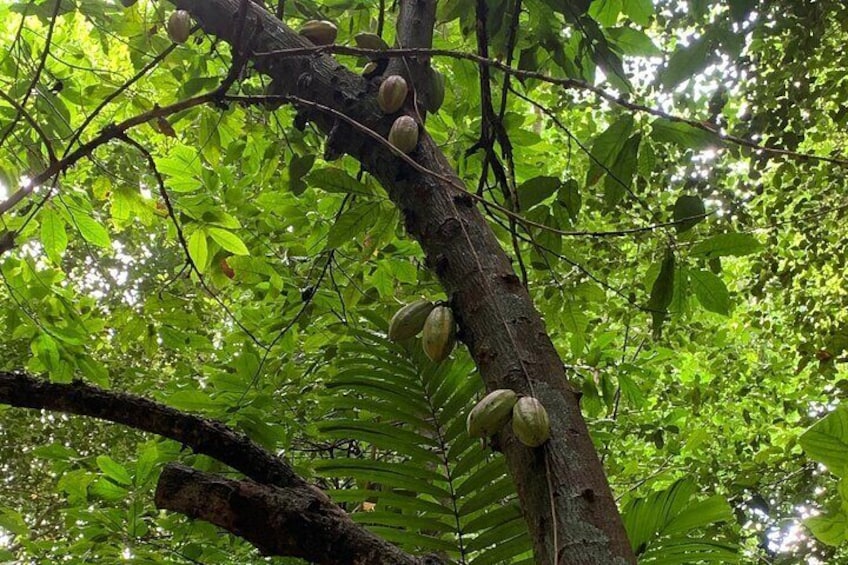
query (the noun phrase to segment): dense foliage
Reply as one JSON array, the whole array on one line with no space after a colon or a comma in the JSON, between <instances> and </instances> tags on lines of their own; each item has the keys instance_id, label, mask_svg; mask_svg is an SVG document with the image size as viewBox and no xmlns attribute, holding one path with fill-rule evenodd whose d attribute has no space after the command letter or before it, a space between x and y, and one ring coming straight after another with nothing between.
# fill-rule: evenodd
<instances>
[{"instance_id":1,"label":"dense foliage","mask_svg":"<svg viewBox=\"0 0 848 565\"><path fill-rule=\"evenodd\" d=\"M500 206L484 208L541 313L556 346L583 394L582 406L637 552L646 563L837 562L846 558L848 492L839 480L848 460L848 412L841 408L846 350L845 152L848 9L842 2L659 0L496 0L484 2L491 75L489 94L480 97L480 65L462 55L478 52L478 1L441 0L432 63L446 78L446 101L425 123L471 191ZM411 551L437 551L461 563L532 562L531 546L502 457L465 435L465 415L484 388L462 346L443 365L429 363L415 340L397 345L385 339L387 321L400 306L421 297L447 299L381 187L350 159L323 161L323 138L311 127L299 128L291 106L266 103L203 103L135 126L56 175L42 172L118 122L218 89L231 67L230 47L198 29L184 45L172 44L163 24L175 6L165 1L25 0L0 2L0 201L24 187L23 199L0 215L0 319L5 329L0 368L127 391L225 422L288 459L375 532ZM179 459L201 469L226 472L220 462L182 450L177 443L88 418L0 408L0 557L28 562L261 562L253 547L202 522L155 510L151 496L162 464ZM393 45L396 12L390 2L285 2L284 21L296 30L306 19L332 19L340 29L336 44L354 45L357 32L376 32ZM262 96L266 80L248 67L229 89L232 95ZM366 57L338 54L349 68L362 69Z\"/></svg>"}]
</instances>

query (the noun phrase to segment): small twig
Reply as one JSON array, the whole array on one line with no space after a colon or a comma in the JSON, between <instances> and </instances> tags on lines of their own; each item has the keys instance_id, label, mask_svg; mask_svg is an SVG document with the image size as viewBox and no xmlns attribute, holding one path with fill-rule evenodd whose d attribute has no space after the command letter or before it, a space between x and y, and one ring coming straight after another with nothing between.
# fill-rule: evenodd
<instances>
[{"instance_id":1,"label":"small twig","mask_svg":"<svg viewBox=\"0 0 848 565\"><path fill-rule=\"evenodd\" d=\"M848 159L811 154L762 145L752 140L722 132L717 125L679 116L642 104L634 103L610 93L599 87L578 79L553 77L539 72L516 69L496 60L484 58L475 54L447 49L429 48L412 48L381 50L366 49L339 45L295 48L253 53L257 57L294 57L320 53L331 53L380 57L428 56L442 56L467 60L492 67L516 77L524 79L534 79L566 88L588 91L600 98L631 111L644 113L686 125L708 133L723 141L758 151L801 160L816 160L848 167Z\"/></svg>"}]
</instances>

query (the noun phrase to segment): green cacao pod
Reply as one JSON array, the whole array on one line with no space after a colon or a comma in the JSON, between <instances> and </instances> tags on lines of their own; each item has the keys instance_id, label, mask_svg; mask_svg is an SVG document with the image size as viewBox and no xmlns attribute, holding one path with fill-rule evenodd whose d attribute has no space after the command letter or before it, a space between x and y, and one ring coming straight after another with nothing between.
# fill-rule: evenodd
<instances>
[{"instance_id":1,"label":"green cacao pod","mask_svg":"<svg viewBox=\"0 0 848 565\"><path fill-rule=\"evenodd\" d=\"M309 20L299 29L299 34L305 37L315 45L330 45L334 43L337 35L337 27L331 22L324 20Z\"/></svg>"},{"instance_id":2,"label":"green cacao pod","mask_svg":"<svg viewBox=\"0 0 848 565\"><path fill-rule=\"evenodd\" d=\"M373 74L378 68L378 63L373 61L369 61L362 69L362 75L367 76Z\"/></svg>"},{"instance_id":3,"label":"green cacao pod","mask_svg":"<svg viewBox=\"0 0 848 565\"><path fill-rule=\"evenodd\" d=\"M357 46L364 49L379 50L385 50L389 49L389 45L378 35L371 33L360 33L353 37Z\"/></svg>"},{"instance_id":4,"label":"green cacao pod","mask_svg":"<svg viewBox=\"0 0 848 565\"><path fill-rule=\"evenodd\" d=\"M392 75L385 78L380 86L377 98L378 104L383 112L387 114L394 113L402 107L408 93L408 88L407 83L404 78L398 75Z\"/></svg>"},{"instance_id":5,"label":"green cacao pod","mask_svg":"<svg viewBox=\"0 0 848 565\"><path fill-rule=\"evenodd\" d=\"M421 299L404 306L395 313L390 322L388 333L389 340L398 341L411 338L421 332L428 317L435 305L430 301L425 299Z\"/></svg>"},{"instance_id":6,"label":"green cacao pod","mask_svg":"<svg viewBox=\"0 0 848 565\"><path fill-rule=\"evenodd\" d=\"M418 125L412 117L405 115L397 118L393 124L389 133L388 141L398 149L407 154L411 152L417 147L419 134Z\"/></svg>"},{"instance_id":7,"label":"green cacao pod","mask_svg":"<svg viewBox=\"0 0 848 565\"><path fill-rule=\"evenodd\" d=\"M528 396L520 399L515 403L512 413L512 425L513 431L520 442L529 447L538 447L550 438L550 425L548 416L544 407L537 399Z\"/></svg>"},{"instance_id":8,"label":"green cacao pod","mask_svg":"<svg viewBox=\"0 0 848 565\"><path fill-rule=\"evenodd\" d=\"M184 10L177 10L172 12L167 23L167 32L171 40L176 43L185 43L189 36L191 31L191 18L189 13Z\"/></svg>"},{"instance_id":9,"label":"green cacao pod","mask_svg":"<svg viewBox=\"0 0 848 565\"><path fill-rule=\"evenodd\" d=\"M446 306L436 306L429 314L423 327L422 342L423 350L430 360L437 363L446 359L453 349L455 344L455 320L451 309Z\"/></svg>"},{"instance_id":10,"label":"green cacao pod","mask_svg":"<svg viewBox=\"0 0 848 565\"><path fill-rule=\"evenodd\" d=\"M445 97L445 78L443 74L431 68L430 70L429 85L429 97L427 110L433 113L437 112L443 104Z\"/></svg>"},{"instance_id":11,"label":"green cacao pod","mask_svg":"<svg viewBox=\"0 0 848 565\"><path fill-rule=\"evenodd\" d=\"M508 422L512 415L513 408L517 400L515 392L508 389L499 389L490 393L477 403L469 413L467 419L467 431L471 437L489 437L495 434Z\"/></svg>"}]
</instances>

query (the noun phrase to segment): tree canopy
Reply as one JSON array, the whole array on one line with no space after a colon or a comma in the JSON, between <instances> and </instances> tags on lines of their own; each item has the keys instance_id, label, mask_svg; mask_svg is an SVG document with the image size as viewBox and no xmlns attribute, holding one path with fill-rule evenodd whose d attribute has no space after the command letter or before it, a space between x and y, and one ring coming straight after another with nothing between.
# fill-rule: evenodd
<instances>
[{"instance_id":1,"label":"tree canopy","mask_svg":"<svg viewBox=\"0 0 848 565\"><path fill-rule=\"evenodd\" d=\"M0 350L0 562L355 563L351 555L381 555L384 562L504 563L579 562L572 544L645 563L837 563L848 559L848 490L841 481L848 462L848 410L839 403L848 390L848 295L845 282L848 143L848 6L836 0L564 0L298 0L0 0L0 319L6 331ZM485 443L467 435L466 414L493 387L539 396L553 420L551 445L529 450L507 428ZM388 340L389 321L398 309L423 297L453 308L458 344L446 361L432 362L417 339ZM382 80L393 73L406 77L410 91L399 113L381 114L375 98ZM417 148L405 155L385 140L400 113L421 124ZM308 21L326 21L337 29L329 45L301 32ZM192 30L184 43L167 26L175 10L187 10Z\"/></svg>"}]
</instances>

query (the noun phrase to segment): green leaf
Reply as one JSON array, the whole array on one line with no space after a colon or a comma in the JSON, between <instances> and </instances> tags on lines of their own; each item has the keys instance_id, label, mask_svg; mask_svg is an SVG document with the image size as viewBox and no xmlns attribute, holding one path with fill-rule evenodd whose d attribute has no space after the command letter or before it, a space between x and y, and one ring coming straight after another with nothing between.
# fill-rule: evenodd
<instances>
[{"instance_id":1,"label":"green leaf","mask_svg":"<svg viewBox=\"0 0 848 565\"><path fill-rule=\"evenodd\" d=\"M652 327L655 339L659 338L662 325L668 314L668 307L671 303L674 294L675 278L675 257L673 252L670 248L666 250L665 257L661 264L659 274L652 285L650 297L647 308L651 311L653 322Z\"/></svg>"},{"instance_id":2,"label":"green leaf","mask_svg":"<svg viewBox=\"0 0 848 565\"><path fill-rule=\"evenodd\" d=\"M519 186L517 191L519 200L520 210L525 211L555 194L562 184L558 178L549 176L537 176L526 181Z\"/></svg>"},{"instance_id":3,"label":"green leaf","mask_svg":"<svg viewBox=\"0 0 848 565\"><path fill-rule=\"evenodd\" d=\"M21 513L10 508L6 507L0 507L0 529L16 535L25 535L29 532L28 527Z\"/></svg>"},{"instance_id":4,"label":"green leaf","mask_svg":"<svg viewBox=\"0 0 848 565\"><path fill-rule=\"evenodd\" d=\"M107 455L99 455L96 459L97 465L106 476L116 482L123 485L132 485L132 479L127 469L115 461Z\"/></svg>"},{"instance_id":5,"label":"green leaf","mask_svg":"<svg viewBox=\"0 0 848 565\"><path fill-rule=\"evenodd\" d=\"M633 22L641 26L646 26L650 25L654 9L652 0L626 0L623 4L623 13L629 17Z\"/></svg>"},{"instance_id":6,"label":"green leaf","mask_svg":"<svg viewBox=\"0 0 848 565\"><path fill-rule=\"evenodd\" d=\"M369 227L373 225L380 212L379 203L375 202L361 202L357 201L354 205L344 211L332 226L328 235L327 248L337 248L367 232Z\"/></svg>"},{"instance_id":7,"label":"green leaf","mask_svg":"<svg viewBox=\"0 0 848 565\"><path fill-rule=\"evenodd\" d=\"M91 485L90 490L91 494L109 501L125 500L129 493L127 489L109 480L102 478L96 481Z\"/></svg>"},{"instance_id":8,"label":"green leaf","mask_svg":"<svg viewBox=\"0 0 848 565\"><path fill-rule=\"evenodd\" d=\"M558 202L567 209L569 216L572 221L576 221L580 212L582 205L582 198L578 184L574 179L568 179L562 186L559 191L557 198Z\"/></svg>"},{"instance_id":9,"label":"green leaf","mask_svg":"<svg viewBox=\"0 0 848 565\"><path fill-rule=\"evenodd\" d=\"M303 177L310 171L314 164L315 160L315 155L310 153L305 155L294 154L290 160L288 166L290 188L295 195L300 195L307 187L306 183L303 181Z\"/></svg>"},{"instance_id":10,"label":"green leaf","mask_svg":"<svg viewBox=\"0 0 848 565\"><path fill-rule=\"evenodd\" d=\"M661 83L667 89L671 89L680 83L693 77L705 68L710 61L711 42L704 37L700 37L687 46L681 46L672 54L665 69L661 74Z\"/></svg>"},{"instance_id":11,"label":"green leaf","mask_svg":"<svg viewBox=\"0 0 848 565\"><path fill-rule=\"evenodd\" d=\"M673 219L676 224L676 228L678 233L686 232L699 223L704 220L705 208L703 200L700 197L691 195L682 195L676 200L673 211Z\"/></svg>"},{"instance_id":12,"label":"green leaf","mask_svg":"<svg viewBox=\"0 0 848 565\"><path fill-rule=\"evenodd\" d=\"M619 14L621 13L622 5L628 0L594 0L591 4L589 10L589 15L601 25L605 27L609 27L615 24Z\"/></svg>"},{"instance_id":13,"label":"green leaf","mask_svg":"<svg viewBox=\"0 0 848 565\"><path fill-rule=\"evenodd\" d=\"M730 299L728 290L723 280L719 277L711 272L703 270L690 270L689 273L691 284L696 296L701 304L706 310L727 316L730 310Z\"/></svg>"},{"instance_id":14,"label":"green leaf","mask_svg":"<svg viewBox=\"0 0 848 565\"><path fill-rule=\"evenodd\" d=\"M756 252L760 250L761 246L753 235L740 233L726 233L713 236L693 246L691 253L694 256L700 256L710 259L717 257L730 256L745 256Z\"/></svg>"},{"instance_id":15,"label":"green leaf","mask_svg":"<svg viewBox=\"0 0 848 565\"><path fill-rule=\"evenodd\" d=\"M351 176L344 170L334 167L327 167L320 169L312 170L305 177L309 185L319 188L327 192L334 193L369 195L374 193L365 185Z\"/></svg>"},{"instance_id":16,"label":"green leaf","mask_svg":"<svg viewBox=\"0 0 848 565\"><path fill-rule=\"evenodd\" d=\"M142 486L146 484L148 480L152 475L152 472L159 458L159 450L157 444L153 440L144 444L139 447L138 456L135 473L135 486Z\"/></svg>"},{"instance_id":17,"label":"green leaf","mask_svg":"<svg viewBox=\"0 0 848 565\"><path fill-rule=\"evenodd\" d=\"M639 148L641 141L641 134L636 134L627 140L620 151L604 182L604 202L607 210L613 209L631 189L633 178L637 168Z\"/></svg>"},{"instance_id":18,"label":"green leaf","mask_svg":"<svg viewBox=\"0 0 848 565\"><path fill-rule=\"evenodd\" d=\"M158 172L170 177L165 181L171 189L177 192L191 192L198 189L202 186L202 165L200 157L196 150L182 145L173 148L168 151L168 157L156 160Z\"/></svg>"},{"instance_id":19,"label":"green leaf","mask_svg":"<svg viewBox=\"0 0 848 565\"><path fill-rule=\"evenodd\" d=\"M188 248L189 254L196 267L201 271L205 271L208 258L208 251L206 233L204 229L196 229L189 238L188 243Z\"/></svg>"},{"instance_id":20,"label":"green leaf","mask_svg":"<svg viewBox=\"0 0 848 565\"><path fill-rule=\"evenodd\" d=\"M842 477L848 468L848 407L839 406L832 412L817 422L799 437L799 442L807 457L825 465L833 474Z\"/></svg>"},{"instance_id":21,"label":"green leaf","mask_svg":"<svg viewBox=\"0 0 848 565\"><path fill-rule=\"evenodd\" d=\"M662 52L644 32L630 27L620 27L606 30L606 34L623 55L650 57L662 55Z\"/></svg>"},{"instance_id":22,"label":"green leaf","mask_svg":"<svg viewBox=\"0 0 848 565\"><path fill-rule=\"evenodd\" d=\"M848 538L848 517L844 512L840 512L833 515L817 516L807 518L803 521L805 525L819 541L831 546L841 546Z\"/></svg>"},{"instance_id":23,"label":"green leaf","mask_svg":"<svg viewBox=\"0 0 848 565\"><path fill-rule=\"evenodd\" d=\"M96 246L107 249L111 248L111 243L108 231L104 226L85 213L69 207L71 211L74 223L80 234L88 242Z\"/></svg>"},{"instance_id":24,"label":"green leaf","mask_svg":"<svg viewBox=\"0 0 848 565\"><path fill-rule=\"evenodd\" d=\"M605 173L605 169L612 167L632 132L634 127L633 117L629 114L625 114L612 124L596 138L592 146L591 154L593 158L587 176L587 185L594 185Z\"/></svg>"},{"instance_id":25,"label":"green leaf","mask_svg":"<svg viewBox=\"0 0 848 565\"><path fill-rule=\"evenodd\" d=\"M704 500L692 502L683 510L669 521L663 529L663 534L685 533L698 528L702 528L718 522L732 522L734 518L733 511L725 497L718 495L714 495Z\"/></svg>"},{"instance_id":26,"label":"green leaf","mask_svg":"<svg viewBox=\"0 0 848 565\"><path fill-rule=\"evenodd\" d=\"M68 238L65 227L65 221L56 211L51 208L47 207L43 211L40 217L41 221L41 242L49 259L55 264L59 264L68 244Z\"/></svg>"},{"instance_id":27,"label":"green leaf","mask_svg":"<svg viewBox=\"0 0 848 565\"><path fill-rule=\"evenodd\" d=\"M677 144L684 148L699 150L706 148L716 143L716 136L711 133L682 122L674 121L663 118L658 118L651 123L651 138L659 142L665 142Z\"/></svg>"},{"instance_id":28,"label":"green leaf","mask_svg":"<svg viewBox=\"0 0 848 565\"><path fill-rule=\"evenodd\" d=\"M224 249L236 255L250 255L249 250L243 241L235 234L228 230L221 228L209 226L207 229L209 236Z\"/></svg>"}]
</instances>

